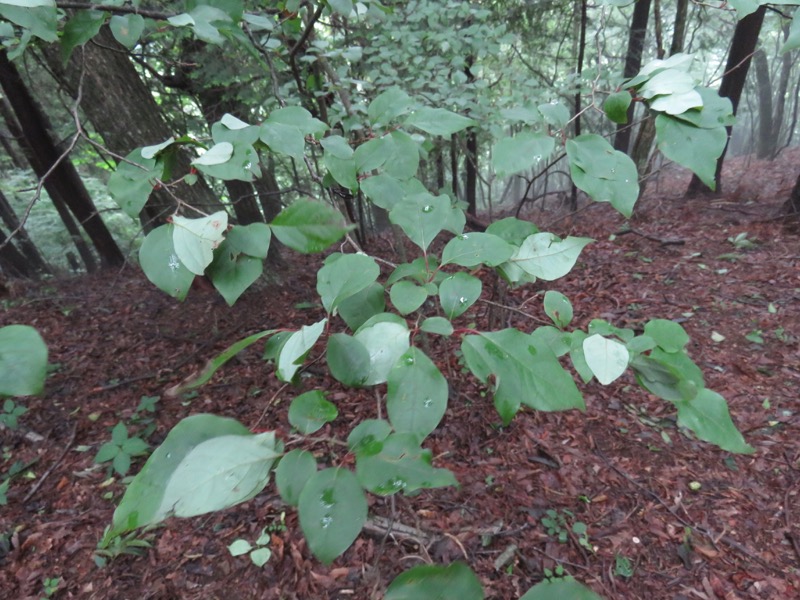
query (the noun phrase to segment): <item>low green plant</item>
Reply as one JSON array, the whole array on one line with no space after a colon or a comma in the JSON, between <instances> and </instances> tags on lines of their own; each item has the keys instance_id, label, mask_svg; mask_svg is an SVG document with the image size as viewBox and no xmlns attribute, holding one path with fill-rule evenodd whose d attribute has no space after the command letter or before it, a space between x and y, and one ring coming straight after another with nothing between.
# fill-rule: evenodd
<instances>
[{"instance_id":1,"label":"low green plant","mask_svg":"<svg viewBox=\"0 0 800 600\"><path fill-rule=\"evenodd\" d=\"M111 462L113 470L124 477L130 468L132 458L146 454L149 448L148 444L139 436L130 437L125 423L121 421L112 429L110 441L103 444L99 449L94 459L95 463Z\"/></svg>"},{"instance_id":2,"label":"low green plant","mask_svg":"<svg viewBox=\"0 0 800 600\"><path fill-rule=\"evenodd\" d=\"M256 566L260 567L267 563L271 556L271 551L268 547L271 540L271 532L265 527L253 544L243 538L239 538L233 541L227 548L232 556L240 556L248 553L250 559Z\"/></svg>"},{"instance_id":3,"label":"low green plant","mask_svg":"<svg viewBox=\"0 0 800 600\"><path fill-rule=\"evenodd\" d=\"M16 429L18 426L18 418L27 412L27 408L25 406L16 403L8 397L3 403L2 412L0 412L0 423L11 429Z\"/></svg>"},{"instance_id":4,"label":"low green plant","mask_svg":"<svg viewBox=\"0 0 800 600\"><path fill-rule=\"evenodd\" d=\"M103 538L98 543L94 553L94 561L97 566L102 568L106 566L108 562L124 555L140 556L144 555L146 550L152 547L152 544L146 536L146 531L140 534L135 531L119 535L108 535L110 529L107 527Z\"/></svg>"},{"instance_id":5,"label":"low green plant","mask_svg":"<svg viewBox=\"0 0 800 600\"><path fill-rule=\"evenodd\" d=\"M49 578L45 578L43 581L43 592L44 596L43 600L51 598L55 595L62 581L60 577L53 577Z\"/></svg>"},{"instance_id":6,"label":"low green plant","mask_svg":"<svg viewBox=\"0 0 800 600\"><path fill-rule=\"evenodd\" d=\"M731 244L738 250L749 250L755 248L757 244L757 240L748 238L748 232L743 232L727 238L727 241Z\"/></svg>"},{"instance_id":7,"label":"low green plant","mask_svg":"<svg viewBox=\"0 0 800 600\"><path fill-rule=\"evenodd\" d=\"M615 554L615 562L614 571L615 575L625 578L631 578L634 573L634 568L632 562L626 556L619 554Z\"/></svg>"}]
</instances>

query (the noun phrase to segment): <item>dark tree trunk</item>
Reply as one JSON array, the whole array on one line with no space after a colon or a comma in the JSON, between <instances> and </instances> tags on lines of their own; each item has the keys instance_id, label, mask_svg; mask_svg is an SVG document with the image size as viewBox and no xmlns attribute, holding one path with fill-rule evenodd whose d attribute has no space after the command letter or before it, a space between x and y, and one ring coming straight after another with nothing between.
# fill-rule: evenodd
<instances>
[{"instance_id":1,"label":"dark tree trunk","mask_svg":"<svg viewBox=\"0 0 800 600\"><path fill-rule=\"evenodd\" d=\"M772 155L777 145L777 141L773 136L773 108L772 99L773 95L767 58L763 49L758 49L753 56L754 66L758 91L758 134L756 151L758 159L763 159Z\"/></svg>"},{"instance_id":2,"label":"dark tree trunk","mask_svg":"<svg viewBox=\"0 0 800 600\"><path fill-rule=\"evenodd\" d=\"M106 227L73 164L66 158L58 162L61 155L48 131L47 118L34 101L18 72L9 60L4 50L0 54L0 84L13 109L27 143L36 159L31 165L39 179L44 178L44 185L57 207L60 199L69 208L88 235L99 254L102 264L109 266L121 265L125 260L110 232ZM96 269L92 255L82 250L74 231L70 231L88 270ZM65 219L65 226L69 227L69 221Z\"/></svg>"},{"instance_id":3,"label":"dark tree trunk","mask_svg":"<svg viewBox=\"0 0 800 600\"><path fill-rule=\"evenodd\" d=\"M785 212L792 215L800 215L800 175L798 177L789 198L785 205Z\"/></svg>"},{"instance_id":4,"label":"dark tree trunk","mask_svg":"<svg viewBox=\"0 0 800 600\"><path fill-rule=\"evenodd\" d=\"M24 278L31 279L35 277L35 274L22 252L16 248L4 231L0 230L0 273L8 277L15 278ZM2 290L4 281L6 277L0 277L0 293Z\"/></svg>"},{"instance_id":5,"label":"dark tree trunk","mask_svg":"<svg viewBox=\"0 0 800 600\"><path fill-rule=\"evenodd\" d=\"M624 78L628 79L636 75L641 68L642 58L651 2L651 0L637 0L634 7L628 42L626 58L623 74ZM627 117L627 123L617 125L617 130L614 142L614 149L627 153L629 149L635 105L632 102L628 109Z\"/></svg>"},{"instance_id":6,"label":"dark tree trunk","mask_svg":"<svg viewBox=\"0 0 800 600\"><path fill-rule=\"evenodd\" d=\"M779 152L780 146L781 131L782 131L789 85L789 81L793 64L793 57L797 54L793 51L783 53L780 74L776 94L776 101L772 123L773 127L772 135L774 140L774 146L771 154L770 159L774 159ZM789 26L785 25L783 29L784 41L788 38L789 32Z\"/></svg>"},{"instance_id":7,"label":"dark tree trunk","mask_svg":"<svg viewBox=\"0 0 800 600\"><path fill-rule=\"evenodd\" d=\"M466 131L465 181L465 189L466 201L468 206L467 213L474 216L477 214L477 183L478 161L478 149L477 128L472 127ZM465 74L467 77L467 83L472 84L476 81L472 71L472 67L474 63L474 56L469 56L466 61Z\"/></svg>"},{"instance_id":8,"label":"dark tree trunk","mask_svg":"<svg viewBox=\"0 0 800 600\"><path fill-rule=\"evenodd\" d=\"M746 16L738 22L735 29L723 78L720 85L719 95L730 99L733 109L733 113L736 114L746 79L753 53L756 47L767 6L760 6L756 11ZM690 196L699 193L710 193L711 191L695 174L691 181L686 194ZM721 192L721 173L728 143L717 161L715 180L717 193ZM729 141L732 128L727 126L728 139Z\"/></svg>"},{"instance_id":9,"label":"dark tree trunk","mask_svg":"<svg viewBox=\"0 0 800 600\"><path fill-rule=\"evenodd\" d=\"M22 227L11 205L8 201L4 194L0 190L0 218L10 233L16 231L14 237L16 242L30 267L30 272L49 273L50 269L34 244L30 239L24 227Z\"/></svg>"},{"instance_id":10,"label":"dark tree trunk","mask_svg":"<svg viewBox=\"0 0 800 600\"><path fill-rule=\"evenodd\" d=\"M689 0L677 0L676 9L676 13L673 31L673 37L669 52L670 56L683 51L687 26L687 17Z\"/></svg>"},{"instance_id":11,"label":"dark tree trunk","mask_svg":"<svg viewBox=\"0 0 800 600\"><path fill-rule=\"evenodd\" d=\"M0 143L10 159L13 166L17 169L23 170L27 168L27 166L24 159L15 148L14 143L19 144L19 140L9 131L0 130ZM7 103L6 98L0 98L0 102Z\"/></svg>"},{"instance_id":12,"label":"dark tree trunk","mask_svg":"<svg viewBox=\"0 0 800 600\"><path fill-rule=\"evenodd\" d=\"M451 187L454 198L458 199L459 195L459 181L458 164L459 160L458 151L458 134L451 134L450 143L450 154L451 172L452 178L451 183Z\"/></svg>"},{"instance_id":13,"label":"dark tree trunk","mask_svg":"<svg viewBox=\"0 0 800 600\"><path fill-rule=\"evenodd\" d=\"M73 53L70 63L64 69L58 44L48 47L44 51L48 66L72 96L76 98L83 70L82 98L81 107L108 149L119 155L125 156L137 147L163 142L173 135L150 91L143 82L130 60L126 49L114 39L108 27L104 26L95 38ZM173 189L174 193L187 203L206 212L225 209L219 200L201 178L192 186L181 184ZM175 209L174 199L164 190L155 190L145 208L143 219L147 230L164 221ZM191 158L187 152L179 152L173 173L179 177L189 171Z\"/></svg>"},{"instance_id":14,"label":"dark tree trunk","mask_svg":"<svg viewBox=\"0 0 800 600\"><path fill-rule=\"evenodd\" d=\"M578 45L577 69L578 80L582 73L585 54L587 19L587 0L578 0L579 8L579 38ZM574 129L575 137L581 136L581 117L580 117L582 102L580 91L577 91L574 97L575 110ZM577 187L572 183L570 195L569 208L573 211L577 209Z\"/></svg>"}]
</instances>

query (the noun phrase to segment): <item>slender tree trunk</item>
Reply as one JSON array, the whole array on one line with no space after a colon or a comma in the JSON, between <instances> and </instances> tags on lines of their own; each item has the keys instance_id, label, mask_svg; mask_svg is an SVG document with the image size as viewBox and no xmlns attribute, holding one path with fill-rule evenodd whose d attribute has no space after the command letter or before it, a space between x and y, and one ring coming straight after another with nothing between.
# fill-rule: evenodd
<instances>
[{"instance_id":1,"label":"slender tree trunk","mask_svg":"<svg viewBox=\"0 0 800 600\"><path fill-rule=\"evenodd\" d=\"M18 231L15 235L16 241L21 253L23 254L32 271L37 271L41 273L46 273L50 272L50 268L42 257L35 245L29 237L24 227L21 227L20 223L11 205L4 194L0 190L0 218L9 231Z\"/></svg>"},{"instance_id":2,"label":"slender tree trunk","mask_svg":"<svg viewBox=\"0 0 800 600\"><path fill-rule=\"evenodd\" d=\"M69 208L88 235L97 250L104 265L111 266L123 264L124 258L110 232L106 227L73 164L66 158L58 162L60 154L48 131L47 118L34 101L15 67L9 60L5 51L0 51L0 84L14 111L26 141L37 160L31 164L39 179L44 178L46 188L57 207L59 198ZM78 240L73 232L71 232L88 270L92 270L96 267L90 253L82 251ZM51 168L53 172L44 177ZM67 220L64 224L69 227Z\"/></svg>"},{"instance_id":3,"label":"slender tree trunk","mask_svg":"<svg viewBox=\"0 0 800 600\"><path fill-rule=\"evenodd\" d=\"M24 170L26 166L24 158L17 151L12 142L18 143L18 140L8 131L0 130L0 143L10 159L13 166L17 169ZM0 102L7 103L6 98L0 98Z\"/></svg>"},{"instance_id":4,"label":"slender tree trunk","mask_svg":"<svg viewBox=\"0 0 800 600\"><path fill-rule=\"evenodd\" d=\"M677 0L672 42L670 48L669 54L670 56L683 51L685 45L685 41L687 25L687 19L689 0Z\"/></svg>"},{"instance_id":5,"label":"slender tree trunk","mask_svg":"<svg viewBox=\"0 0 800 600\"><path fill-rule=\"evenodd\" d=\"M780 74L777 88L775 109L772 123L773 127L772 136L775 141L772 154L769 158L773 159L777 156L780 146L781 132L783 128L783 123L785 115L785 110L791 72L794 63L793 59L797 52L791 51L783 54ZM788 38L789 30L789 26L785 25L783 29L784 41Z\"/></svg>"},{"instance_id":6,"label":"slender tree trunk","mask_svg":"<svg viewBox=\"0 0 800 600\"><path fill-rule=\"evenodd\" d=\"M580 13L579 19L579 35L577 65L577 78L580 82L585 54L587 19L587 0L578 0ZM580 117L582 102L580 90L574 96L575 112L574 127L575 137L581 136L581 117ZM571 188L569 207L573 211L577 209L577 188L573 182Z\"/></svg>"},{"instance_id":7,"label":"slender tree trunk","mask_svg":"<svg viewBox=\"0 0 800 600\"><path fill-rule=\"evenodd\" d=\"M733 113L736 114L743 90L753 53L756 47L767 7L762 5L754 12L741 19L736 25L723 78L720 85L719 95L730 99L733 109ZM712 191L694 174L691 181L686 194L690 196L699 193L708 193ZM717 162L715 177L717 194L721 192L721 172L728 145L727 143ZM726 127L729 141L732 127Z\"/></svg>"},{"instance_id":8,"label":"slender tree trunk","mask_svg":"<svg viewBox=\"0 0 800 600\"><path fill-rule=\"evenodd\" d=\"M767 58L762 48L754 52L753 59L758 91L758 134L756 148L757 158L762 159L772 156L778 141L773 137L773 108L772 99L773 95Z\"/></svg>"},{"instance_id":9,"label":"slender tree trunk","mask_svg":"<svg viewBox=\"0 0 800 600\"><path fill-rule=\"evenodd\" d=\"M8 277L32 279L36 276L30 265L21 251L17 249L5 232L0 229L0 273ZM0 293L2 290L5 277L0 277Z\"/></svg>"},{"instance_id":10,"label":"slender tree trunk","mask_svg":"<svg viewBox=\"0 0 800 600\"><path fill-rule=\"evenodd\" d=\"M450 143L450 152L451 172L452 176L451 185L453 195L457 200L459 197L459 181L458 164L459 160L458 151L458 133L451 134Z\"/></svg>"},{"instance_id":11,"label":"slender tree trunk","mask_svg":"<svg viewBox=\"0 0 800 600\"><path fill-rule=\"evenodd\" d=\"M116 154L125 156L137 147L160 143L171 137L173 133L164 118L161 110L129 59L127 50L115 40L107 26L103 26L97 36L74 52L68 65L64 67L61 59L60 46L56 44L45 48L44 53L49 68L75 99L83 80L81 107L108 148ZM172 191L185 202L206 212L225 209L206 182L200 177L194 186L179 185ZM166 190L155 190L144 209L143 221L147 230L163 222L175 209L175 201ZM187 152L180 151L173 170L174 175L181 176L189 171L191 158Z\"/></svg>"},{"instance_id":12,"label":"slender tree trunk","mask_svg":"<svg viewBox=\"0 0 800 600\"><path fill-rule=\"evenodd\" d=\"M641 68L642 58L651 2L651 0L637 0L634 7L631 25L629 32L628 46L623 74L624 78L628 79L636 75ZM617 130L614 142L614 149L627 153L629 149L635 106L632 102L628 109L627 117L627 123L617 125Z\"/></svg>"},{"instance_id":13,"label":"slender tree trunk","mask_svg":"<svg viewBox=\"0 0 800 600\"><path fill-rule=\"evenodd\" d=\"M787 214L800 215L800 175L798 177L789 198L786 203L784 209Z\"/></svg>"}]
</instances>

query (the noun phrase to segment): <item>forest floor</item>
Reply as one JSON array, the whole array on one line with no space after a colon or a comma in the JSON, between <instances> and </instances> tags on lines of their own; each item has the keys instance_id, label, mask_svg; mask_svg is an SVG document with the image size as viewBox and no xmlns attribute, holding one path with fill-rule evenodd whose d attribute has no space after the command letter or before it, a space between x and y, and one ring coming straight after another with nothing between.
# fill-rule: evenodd
<instances>
[{"instance_id":1,"label":"forest floor","mask_svg":"<svg viewBox=\"0 0 800 600\"><path fill-rule=\"evenodd\" d=\"M800 230L776 217L797 175L800 151L794 148L770 163L742 158L727 160L724 196L683 200L689 174L677 168L666 168L648 190L624 234L624 219L605 205L594 205L568 217L560 209L533 207L522 214L547 231L595 238L571 273L551 286L572 299L578 327L597 317L637 330L651 317L678 319L692 336L690 355L702 368L709 387L725 395L735 422L756 453L732 456L676 428L674 408L640 390L629 376L611 386L584 385L587 413L520 413L508 427L501 427L489 395L472 378L454 376L446 419L426 442L439 466L453 470L461 487L426 491L414 497L370 498L370 515L392 518L398 531L384 536L377 521L332 566L323 566L308 552L294 510L285 508L272 485L253 500L218 514L172 521L143 537L153 544L142 557L123 555L100 569L93 552L125 487L106 465L95 465L93 458L120 419L156 446L176 422L192 413L207 412L234 417L253 428L275 429L284 440L290 435L285 408L298 391L323 388L339 408L339 418L324 429L325 435L345 437L353 423L376 416L374 391L349 391L314 368L307 370L298 390L284 389L255 346L237 356L195 393L171 399L164 392L236 340L269 327L296 328L322 318L313 278L321 257L291 257L279 283L256 285L230 310L213 291L193 290L184 304L174 301L149 284L136 268L16 287L0 306L0 324L23 323L37 327L49 346L51 369L43 396L23 400L28 409L17 430L2 430L1 474L17 471L0 512L0 597L13 598L379 599L388 584L402 570L419 563L463 560L478 573L489 599L513 600L559 566L608 599L800 599L800 268ZM538 287L510 291L503 301L534 318L479 302L466 318L485 328L490 320L530 330L545 319ZM270 527L272 558L259 569L246 556L232 557L226 547L238 537L254 541L265 527ZM452 352L457 343L432 355L446 375L460 372ZM353 461L321 443L314 449L320 463ZM553 510L567 541L541 523ZM575 522L586 524L586 538L570 531ZM136 410L144 397L155 411Z\"/></svg>"}]
</instances>

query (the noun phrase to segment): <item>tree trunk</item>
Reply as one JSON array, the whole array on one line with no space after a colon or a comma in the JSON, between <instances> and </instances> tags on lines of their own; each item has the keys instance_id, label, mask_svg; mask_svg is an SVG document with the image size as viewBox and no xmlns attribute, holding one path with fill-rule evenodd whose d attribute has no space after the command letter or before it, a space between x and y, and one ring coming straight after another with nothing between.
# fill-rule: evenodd
<instances>
[{"instance_id":1,"label":"tree trunk","mask_svg":"<svg viewBox=\"0 0 800 600\"><path fill-rule=\"evenodd\" d=\"M24 278L31 279L35 277L30 265L21 251L16 248L9 237L0 229L0 273L8 277L17 278ZM0 292L2 289L5 277L0 277Z\"/></svg>"},{"instance_id":2,"label":"tree trunk","mask_svg":"<svg viewBox=\"0 0 800 600\"><path fill-rule=\"evenodd\" d=\"M785 213L793 215L800 215L800 175L798 177L789 198L784 207Z\"/></svg>"},{"instance_id":3,"label":"tree trunk","mask_svg":"<svg viewBox=\"0 0 800 600\"><path fill-rule=\"evenodd\" d=\"M5 51L0 51L0 84L13 109L25 139L36 159L32 164L37 176L44 179L44 185L57 207L60 199L69 208L88 235L98 252L102 263L108 267L124 264L124 257L96 209L74 165L66 158L58 162L60 154L48 130L47 117L35 103L18 72L9 60ZM96 266L90 252L81 249L79 237L70 231L88 270L94 270ZM69 227L69 221L65 219L65 226Z\"/></svg>"},{"instance_id":4,"label":"tree trunk","mask_svg":"<svg viewBox=\"0 0 800 600\"><path fill-rule=\"evenodd\" d=\"M719 90L719 96L729 98L732 104L734 116L736 114L746 79L753 53L756 47L762 24L765 16L766 6L762 5L754 12L741 19L736 25L723 78ZM694 174L688 188L686 195L690 196L699 193L708 193L712 191ZM721 193L721 175L723 163L728 143L717 161L715 180L717 193ZM729 141L732 127L726 127Z\"/></svg>"},{"instance_id":5,"label":"tree trunk","mask_svg":"<svg viewBox=\"0 0 800 600\"><path fill-rule=\"evenodd\" d=\"M625 64L623 74L625 79L631 78L637 74L641 67L643 51L649 15L651 0L637 0L634 7L630 30ZM629 149L635 107L635 103L630 103L627 114L627 124L618 124L614 144L614 149L627 153Z\"/></svg>"},{"instance_id":6,"label":"tree trunk","mask_svg":"<svg viewBox=\"0 0 800 600\"><path fill-rule=\"evenodd\" d=\"M137 147L160 143L173 135L150 91L143 82L128 57L128 51L116 41L107 26L103 26L98 35L75 52L65 69L61 60L60 45L46 47L44 53L50 69L73 97L77 97L79 85L83 76L81 107L110 151L125 156ZM193 187L180 183L172 191L185 202L206 212L225 209L206 182L200 177ZM175 209L175 201L166 190L155 190L145 208L143 221L147 230L163 222ZM182 150L177 157L174 173L180 176L190 171L190 155Z\"/></svg>"},{"instance_id":7,"label":"tree trunk","mask_svg":"<svg viewBox=\"0 0 800 600\"><path fill-rule=\"evenodd\" d=\"M755 52L753 56L758 92L758 133L756 153L759 159L767 158L773 154L777 145L777 141L773 136L773 108L772 99L773 95L767 58L762 48Z\"/></svg>"},{"instance_id":8,"label":"tree trunk","mask_svg":"<svg viewBox=\"0 0 800 600\"><path fill-rule=\"evenodd\" d=\"M579 34L577 64L577 77L579 81L582 73L585 54L587 19L587 0L577 0L579 5ZM575 110L574 127L575 138L581 135L581 95L579 90L574 97ZM577 188L573 182L571 186L569 208L573 211L577 209Z\"/></svg>"},{"instance_id":9,"label":"tree trunk","mask_svg":"<svg viewBox=\"0 0 800 600\"><path fill-rule=\"evenodd\" d=\"M459 160L458 153L458 133L451 134L450 143L450 152L451 172L452 178L451 183L451 187L454 198L459 199L459 183L458 164Z\"/></svg>"},{"instance_id":10,"label":"tree trunk","mask_svg":"<svg viewBox=\"0 0 800 600\"><path fill-rule=\"evenodd\" d=\"M9 231L16 231L15 238L21 252L30 266L32 272L46 273L50 273L50 268L42 257L35 245L30 239L24 227L21 226L16 214L4 194L0 190L0 218Z\"/></svg>"},{"instance_id":11,"label":"tree trunk","mask_svg":"<svg viewBox=\"0 0 800 600\"><path fill-rule=\"evenodd\" d=\"M770 159L774 159L778 154L780 147L780 140L785 114L785 109L790 77L793 64L793 57L797 54L793 51L783 53L780 74L776 94L776 101L772 123L773 127L772 135L774 140L774 146ZM789 32L789 26L785 25L783 29L784 37L784 41L788 38Z\"/></svg>"},{"instance_id":12,"label":"tree trunk","mask_svg":"<svg viewBox=\"0 0 800 600\"><path fill-rule=\"evenodd\" d=\"M670 48L669 54L670 56L683 51L685 43L685 38L687 26L687 17L689 0L677 0L672 42Z\"/></svg>"}]
</instances>

